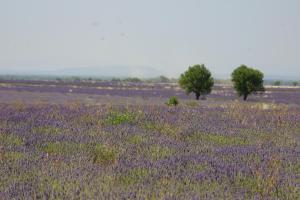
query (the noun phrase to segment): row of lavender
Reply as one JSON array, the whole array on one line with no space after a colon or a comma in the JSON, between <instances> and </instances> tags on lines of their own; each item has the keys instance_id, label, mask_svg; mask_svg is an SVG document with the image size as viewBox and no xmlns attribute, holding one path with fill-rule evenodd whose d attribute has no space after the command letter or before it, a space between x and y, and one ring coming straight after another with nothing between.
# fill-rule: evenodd
<instances>
[{"instance_id":1,"label":"row of lavender","mask_svg":"<svg viewBox=\"0 0 300 200\"><path fill-rule=\"evenodd\" d=\"M108 106L88 107L76 105L49 106L45 105L28 106L24 105L0 106L0 160L1 164L0 171L1 182L0 187L0 194L3 199L193 199L297 199L300 195L300 123L300 107L277 106L271 109L262 108L257 104L235 103L227 106L207 107L178 107L156 106L112 107Z\"/></svg>"},{"instance_id":2,"label":"row of lavender","mask_svg":"<svg viewBox=\"0 0 300 200\"><path fill-rule=\"evenodd\" d=\"M122 86L112 82L105 82L99 83L102 87L81 86L67 85L48 85L50 84L34 85L20 83L16 85L10 83L11 85L3 84L0 86L0 90L19 91L42 92L48 92L71 93L85 94L106 95L117 96L130 97L134 97L138 96L143 97L155 97L168 98L171 96L176 96L182 99L192 99L195 97L192 95L189 96L185 94L183 90L177 90L174 86L162 85L158 84L150 86L146 84L136 84L135 86L129 85L120 87ZM287 104L292 103L300 105L300 88L268 88L264 94L256 95L250 97L250 100L255 101L265 101L277 103L285 103ZM218 86L213 89L213 93L207 96L212 99L221 100L233 100L238 98L235 91L231 88L225 88Z\"/></svg>"}]
</instances>

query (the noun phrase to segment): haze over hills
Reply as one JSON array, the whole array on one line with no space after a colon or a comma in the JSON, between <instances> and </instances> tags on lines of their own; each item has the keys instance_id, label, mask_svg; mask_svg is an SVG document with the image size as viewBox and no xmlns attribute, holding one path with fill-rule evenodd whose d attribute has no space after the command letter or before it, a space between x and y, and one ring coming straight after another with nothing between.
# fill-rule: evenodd
<instances>
[{"instance_id":1,"label":"haze over hills","mask_svg":"<svg viewBox=\"0 0 300 200\"><path fill-rule=\"evenodd\" d=\"M132 77L149 78L159 76L163 74L163 71L151 67L135 66L122 66L118 65L120 66L115 66L87 67L65 68L56 68L38 69L18 70L8 69L1 72L1 74L20 75L39 75L60 76L80 76L103 77Z\"/></svg>"}]
</instances>

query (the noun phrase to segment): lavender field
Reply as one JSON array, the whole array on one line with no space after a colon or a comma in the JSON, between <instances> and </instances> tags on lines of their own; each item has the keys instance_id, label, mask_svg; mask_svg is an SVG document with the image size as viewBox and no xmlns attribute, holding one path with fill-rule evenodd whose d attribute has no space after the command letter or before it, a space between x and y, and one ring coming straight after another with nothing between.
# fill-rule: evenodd
<instances>
[{"instance_id":1,"label":"lavender field","mask_svg":"<svg viewBox=\"0 0 300 200\"><path fill-rule=\"evenodd\" d=\"M166 84L124 84L108 82L91 83L30 82L2 81L0 85L0 199L7 199L289 199L293 200L300 199L300 88L267 88L265 93L251 96L247 102L240 101L231 87L216 86L206 100L195 101L193 96L187 96L176 85ZM169 96L178 96L180 104L176 107L164 105Z\"/></svg>"}]
</instances>

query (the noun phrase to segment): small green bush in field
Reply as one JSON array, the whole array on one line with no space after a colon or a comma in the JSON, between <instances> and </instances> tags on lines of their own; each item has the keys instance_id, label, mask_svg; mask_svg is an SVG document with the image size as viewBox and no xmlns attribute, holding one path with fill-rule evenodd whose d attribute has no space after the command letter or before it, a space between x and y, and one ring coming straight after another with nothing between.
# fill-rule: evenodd
<instances>
[{"instance_id":1,"label":"small green bush in field","mask_svg":"<svg viewBox=\"0 0 300 200\"><path fill-rule=\"evenodd\" d=\"M173 97L170 97L168 101L165 103L169 106L176 106L180 103L179 102L176 96L171 96Z\"/></svg>"},{"instance_id":2,"label":"small green bush in field","mask_svg":"<svg viewBox=\"0 0 300 200\"><path fill-rule=\"evenodd\" d=\"M117 154L116 150L105 145L97 144L93 147L92 151L93 161L94 163L98 163L103 165L107 165L115 163L117 159Z\"/></svg>"},{"instance_id":3,"label":"small green bush in field","mask_svg":"<svg viewBox=\"0 0 300 200\"><path fill-rule=\"evenodd\" d=\"M128 111L122 112L116 111L111 111L105 121L107 124L114 125L119 125L125 123L133 123L136 118L136 116Z\"/></svg>"}]
</instances>

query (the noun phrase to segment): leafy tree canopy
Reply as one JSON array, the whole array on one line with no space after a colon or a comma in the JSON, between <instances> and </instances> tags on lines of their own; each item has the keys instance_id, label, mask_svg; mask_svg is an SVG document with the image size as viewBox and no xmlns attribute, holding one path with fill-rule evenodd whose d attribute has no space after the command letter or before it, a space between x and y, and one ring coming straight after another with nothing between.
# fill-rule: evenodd
<instances>
[{"instance_id":1,"label":"leafy tree canopy","mask_svg":"<svg viewBox=\"0 0 300 200\"><path fill-rule=\"evenodd\" d=\"M181 87L185 90L186 94L195 93L196 99L199 100L200 95L205 95L210 93L212 88L214 84L214 80L211 75L210 71L202 64L203 65L196 64L198 65L190 66L187 71L182 74L181 75L179 79L179 83Z\"/></svg>"},{"instance_id":2,"label":"leafy tree canopy","mask_svg":"<svg viewBox=\"0 0 300 200\"><path fill-rule=\"evenodd\" d=\"M237 92L239 96L243 96L244 100L246 100L248 96L249 95L257 91L264 91L263 83L263 79L264 77L263 73L256 69L250 68L244 65L241 65L241 66L237 68L233 71L231 75L232 77L232 81L234 85L234 87Z\"/></svg>"}]
</instances>

